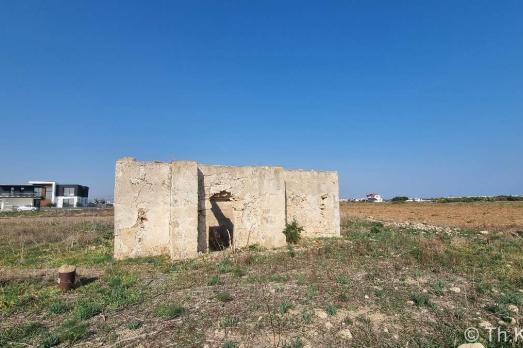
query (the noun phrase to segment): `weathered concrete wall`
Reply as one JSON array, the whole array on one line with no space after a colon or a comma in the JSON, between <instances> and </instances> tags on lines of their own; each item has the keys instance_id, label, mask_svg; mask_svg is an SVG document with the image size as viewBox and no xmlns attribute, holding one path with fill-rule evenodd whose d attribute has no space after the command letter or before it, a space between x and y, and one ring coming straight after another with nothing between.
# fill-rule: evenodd
<instances>
[{"instance_id":1,"label":"weathered concrete wall","mask_svg":"<svg viewBox=\"0 0 523 348\"><path fill-rule=\"evenodd\" d=\"M336 172L326 172L295 170L286 170L285 173L287 220L289 224L294 218L304 229L304 237L316 237L339 236L340 232L339 200L338 177Z\"/></svg>"},{"instance_id":2,"label":"weathered concrete wall","mask_svg":"<svg viewBox=\"0 0 523 348\"><path fill-rule=\"evenodd\" d=\"M115 203L114 207L115 221L114 256L117 259L128 257L159 255L170 255L170 216L171 204L170 200L171 182L171 163L151 162L140 162L130 158L122 158L116 162L115 189Z\"/></svg>"},{"instance_id":3,"label":"weathered concrete wall","mask_svg":"<svg viewBox=\"0 0 523 348\"><path fill-rule=\"evenodd\" d=\"M269 248L285 245L285 237L282 232L285 226L285 215L284 170L280 167L238 167L199 165L200 198L199 251L208 251L209 233L209 228L220 224L220 219L230 220L224 224L232 224L234 248L243 247L248 245L257 244ZM228 200L213 200L212 198L220 195L229 197Z\"/></svg>"},{"instance_id":4,"label":"weathered concrete wall","mask_svg":"<svg viewBox=\"0 0 523 348\"><path fill-rule=\"evenodd\" d=\"M173 259L183 259L195 257L199 253L231 247L239 248L254 244L269 248L285 246L285 237L282 232L286 222L295 219L304 227L306 237L335 236L340 235L338 192L338 180L336 172L296 171L286 171L280 167L237 167L200 165L193 161L157 162L142 162L129 158L122 158L116 162L115 191L115 229L114 252L115 258L161 255L168 255Z\"/></svg>"},{"instance_id":5,"label":"weathered concrete wall","mask_svg":"<svg viewBox=\"0 0 523 348\"><path fill-rule=\"evenodd\" d=\"M198 252L198 241L197 237L198 229L198 172L197 163L193 161L176 161L171 163L171 186L170 199L171 203L170 222L170 228L171 234L170 238L171 254L171 259L183 259L196 257Z\"/></svg>"}]
</instances>

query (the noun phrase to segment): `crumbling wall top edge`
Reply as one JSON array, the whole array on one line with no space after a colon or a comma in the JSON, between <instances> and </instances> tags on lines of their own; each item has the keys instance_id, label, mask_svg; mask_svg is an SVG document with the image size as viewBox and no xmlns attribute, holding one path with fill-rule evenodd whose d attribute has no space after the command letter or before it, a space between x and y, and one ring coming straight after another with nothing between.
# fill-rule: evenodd
<instances>
[{"instance_id":1,"label":"crumbling wall top edge","mask_svg":"<svg viewBox=\"0 0 523 348\"><path fill-rule=\"evenodd\" d=\"M284 172L295 173L306 173L329 174L338 175L338 171L332 170L325 170L303 169L288 169L281 166L235 166L231 165L211 164L200 163L195 161L187 160L163 161L154 160L144 161L138 160L133 157L128 156L117 159L116 163L135 162L141 164L156 164L187 163L195 163L198 167L233 168L241 168L248 169L246 168L263 169L272 169L283 170Z\"/></svg>"},{"instance_id":2,"label":"crumbling wall top edge","mask_svg":"<svg viewBox=\"0 0 523 348\"><path fill-rule=\"evenodd\" d=\"M198 163L198 167L203 167L226 168L240 168L247 169L251 168L258 169L274 169L283 170L285 169L281 166L234 166L230 165L210 164L206 164Z\"/></svg>"},{"instance_id":3,"label":"crumbling wall top edge","mask_svg":"<svg viewBox=\"0 0 523 348\"><path fill-rule=\"evenodd\" d=\"M337 175L338 173L338 171L332 170L324 170L298 169L285 169L285 172L296 173L294 172L303 173L309 173L328 174L333 174Z\"/></svg>"}]
</instances>

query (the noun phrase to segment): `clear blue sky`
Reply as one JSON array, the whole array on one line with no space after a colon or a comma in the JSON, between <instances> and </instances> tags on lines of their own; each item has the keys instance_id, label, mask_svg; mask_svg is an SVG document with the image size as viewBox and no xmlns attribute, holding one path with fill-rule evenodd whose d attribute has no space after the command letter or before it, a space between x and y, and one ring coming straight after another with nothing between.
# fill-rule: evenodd
<instances>
[{"instance_id":1,"label":"clear blue sky","mask_svg":"<svg viewBox=\"0 0 523 348\"><path fill-rule=\"evenodd\" d=\"M63 183L79 183L91 186L91 197L112 197L115 159L125 155L148 160L194 159L202 163L240 165L281 165L292 168L319 168L339 171L341 195L355 198L373 190L389 197L398 194L415 196L523 194L523 1L203 1L0 1L0 183L16 183L34 179L54 179Z\"/></svg>"}]
</instances>

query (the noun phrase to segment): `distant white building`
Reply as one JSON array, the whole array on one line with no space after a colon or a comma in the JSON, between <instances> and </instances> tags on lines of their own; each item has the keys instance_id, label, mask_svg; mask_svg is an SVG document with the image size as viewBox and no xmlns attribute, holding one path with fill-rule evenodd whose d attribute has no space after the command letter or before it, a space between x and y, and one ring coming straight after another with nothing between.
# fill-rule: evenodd
<instances>
[{"instance_id":1,"label":"distant white building","mask_svg":"<svg viewBox=\"0 0 523 348\"><path fill-rule=\"evenodd\" d=\"M421 198L417 198L417 197L415 198L410 198L406 201L409 202L429 202L432 201L427 199Z\"/></svg>"},{"instance_id":2,"label":"distant white building","mask_svg":"<svg viewBox=\"0 0 523 348\"><path fill-rule=\"evenodd\" d=\"M372 202L383 202L383 199L380 194L376 193L370 193L366 195L367 199L367 201Z\"/></svg>"}]
</instances>

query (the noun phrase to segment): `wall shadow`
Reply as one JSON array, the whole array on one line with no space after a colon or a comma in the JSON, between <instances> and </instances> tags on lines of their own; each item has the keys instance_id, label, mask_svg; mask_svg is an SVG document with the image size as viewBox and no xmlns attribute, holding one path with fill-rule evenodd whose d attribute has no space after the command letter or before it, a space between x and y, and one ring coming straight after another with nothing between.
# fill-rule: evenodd
<instances>
[{"instance_id":1,"label":"wall shadow","mask_svg":"<svg viewBox=\"0 0 523 348\"><path fill-rule=\"evenodd\" d=\"M198 184L198 221L197 252L207 252L207 234L206 227L205 194L205 180L202 171L198 168L197 172Z\"/></svg>"}]
</instances>

